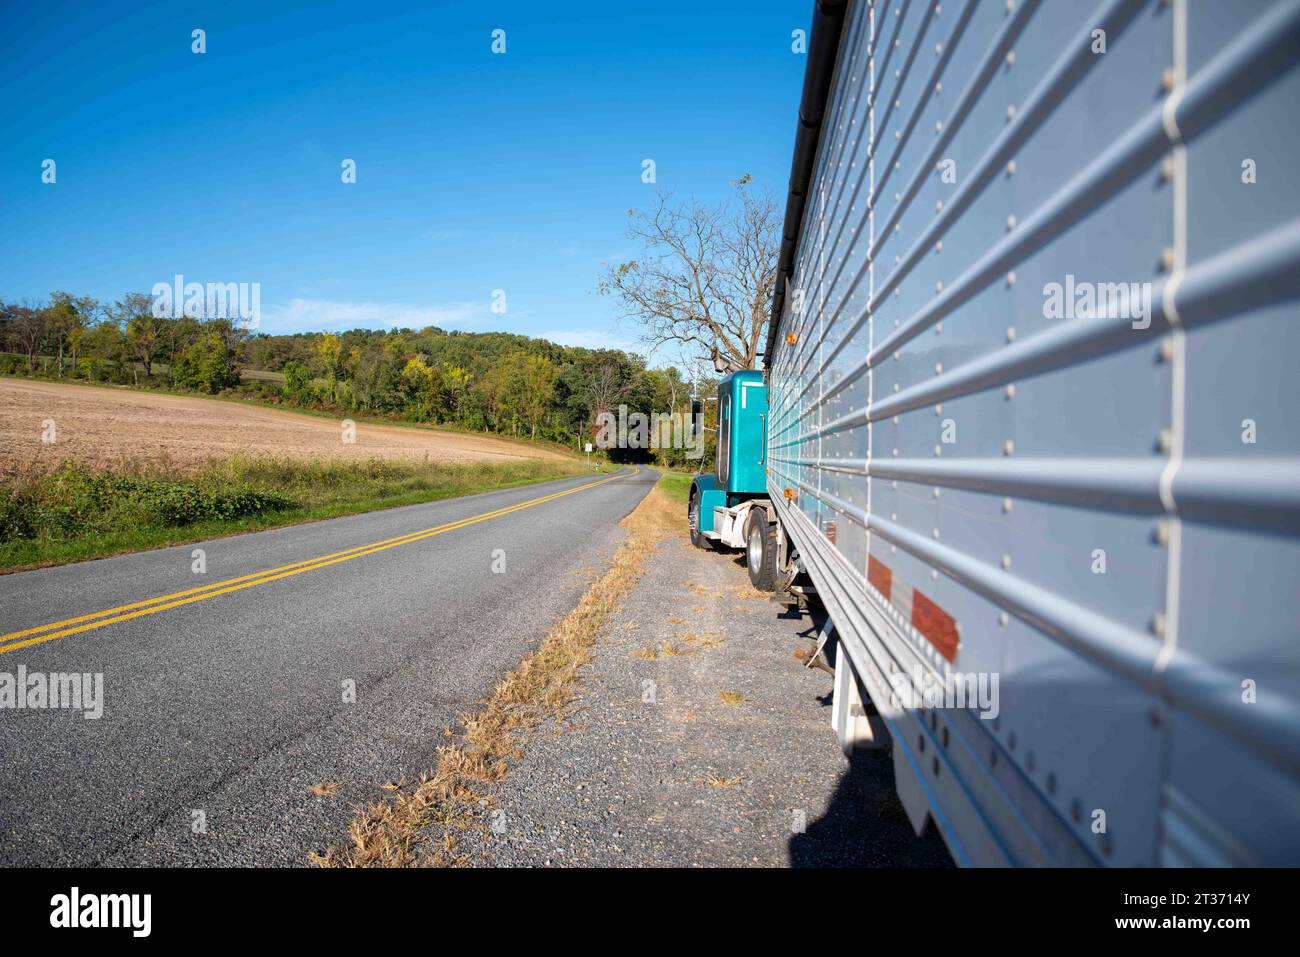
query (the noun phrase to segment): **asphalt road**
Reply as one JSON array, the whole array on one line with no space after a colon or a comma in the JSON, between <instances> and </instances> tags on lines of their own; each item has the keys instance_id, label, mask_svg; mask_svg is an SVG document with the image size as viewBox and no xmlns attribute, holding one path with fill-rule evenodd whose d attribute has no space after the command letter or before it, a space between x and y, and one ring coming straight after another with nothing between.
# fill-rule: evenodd
<instances>
[{"instance_id":1,"label":"asphalt road","mask_svg":"<svg viewBox=\"0 0 1300 957\"><path fill-rule=\"evenodd\" d=\"M432 768L443 730L468 713L574 603L623 535L617 527L658 477L652 472L625 470L618 478L500 515L347 557L334 554L464 520L591 484L607 476L577 478L0 577L0 673L103 673L103 716L94 721L72 710L0 709L0 865L277 865L306 863L306 854L344 836L352 805L387 796L381 785ZM74 619L161 596L172 598L81 622ZM206 573L192 571L194 548L206 551ZM317 784L339 784L337 793L322 797L307 790ZM325 555L329 564L289 567ZM344 701L349 681L355 683L355 702Z\"/></svg>"}]
</instances>

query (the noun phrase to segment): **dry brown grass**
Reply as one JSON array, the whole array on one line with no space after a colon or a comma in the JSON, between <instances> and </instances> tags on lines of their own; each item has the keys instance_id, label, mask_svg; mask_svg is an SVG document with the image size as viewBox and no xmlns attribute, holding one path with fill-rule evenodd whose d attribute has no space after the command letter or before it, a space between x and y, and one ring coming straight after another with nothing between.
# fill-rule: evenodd
<instances>
[{"instance_id":1,"label":"dry brown grass","mask_svg":"<svg viewBox=\"0 0 1300 957\"><path fill-rule=\"evenodd\" d=\"M743 703L747 700L743 694L738 692L726 690L719 690L719 698L725 703L729 705L738 705Z\"/></svg>"},{"instance_id":2,"label":"dry brown grass","mask_svg":"<svg viewBox=\"0 0 1300 957\"><path fill-rule=\"evenodd\" d=\"M478 713L465 718L456 741L438 748L438 764L401 797L358 808L349 827L348 840L310 857L313 863L325 867L458 866L467 860L458 837L476 821L476 812L490 803L490 787L507 773L511 762L521 756L526 734L549 717L564 720L574 700L581 667L589 663L597 636L644 571L646 556L653 553L656 542L682 533L684 525L677 503L656 486L622 524L628 535L609 568L590 586L577 605L497 687Z\"/></svg>"},{"instance_id":3,"label":"dry brown grass","mask_svg":"<svg viewBox=\"0 0 1300 957\"><path fill-rule=\"evenodd\" d=\"M699 634L692 632L685 632L678 635L679 640L690 644L694 646L705 647L712 647L721 644L721 640L715 637L719 633L715 631L709 631Z\"/></svg>"},{"instance_id":4,"label":"dry brown grass","mask_svg":"<svg viewBox=\"0 0 1300 957\"><path fill-rule=\"evenodd\" d=\"M337 783L330 782L311 785L306 789L311 793L319 797L326 797L331 796L338 792L341 786Z\"/></svg>"},{"instance_id":5,"label":"dry brown grass","mask_svg":"<svg viewBox=\"0 0 1300 957\"><path fill-rule=\"evenodd\" d=\"M741 781L741 777L726 778L714 775L711 775L704 780L711 787L717 789L726 789L738 785Z\"/></svg>"}]
</instances>

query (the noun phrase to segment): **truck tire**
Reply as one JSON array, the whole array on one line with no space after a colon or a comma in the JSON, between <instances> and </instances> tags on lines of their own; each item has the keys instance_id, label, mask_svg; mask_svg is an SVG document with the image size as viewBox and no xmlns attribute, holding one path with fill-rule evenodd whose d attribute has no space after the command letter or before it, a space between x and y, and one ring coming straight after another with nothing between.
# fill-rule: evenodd
<instances>
[{"instance_id":1,"label":"truck tire","mask_svg":"<svg viewBox=\"0 0 1300 957\"><path fill-rule=\"evenodd\" d=\"M767 521L767 512L761 508L752 508L746 524L746 562L751 583L757 589L764 591L773 591L775 587L776 542L773 525Z\"/></svg>"},{"instance_id":2,"label":"truck tire","mask_svg":"<svg viewBox=\"0 0 1300 957\"><path fill-rule=\"evenodd\" d=\"M688 510L688 523L691 543L697 548L711 550L712 544L700 531L700 496L697 490L692 490L689 501Z\"/></svg>"}]
</instances>

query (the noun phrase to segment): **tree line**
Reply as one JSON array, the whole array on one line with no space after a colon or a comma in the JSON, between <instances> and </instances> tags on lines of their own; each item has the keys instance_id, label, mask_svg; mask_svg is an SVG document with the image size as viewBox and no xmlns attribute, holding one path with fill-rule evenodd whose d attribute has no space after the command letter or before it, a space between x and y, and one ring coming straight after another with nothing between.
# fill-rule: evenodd
<instances>
[{"instance_id":1,"label":"tree line","mask_svg":"<svg viewBox=\"0 0 1300 957\"><path fill-rule=\"evenodd\" d=\"M0 303L0 373L241 396L307 409L383 417L553 441L581 451L593 438L602 413L616 414L622 405L632 412L689 414L693 387L679 368L651 369L640 356L618 350L571 347L508 333L468 333L437 328L306 333L273 335L249 331L232 320L154 317L149 295L131 292L112 304L59 291L40 303ZM684 447L646 450L610 450L611 459L655 459L660 465L695 468ZM712 380L694 383L701 395L713 392Z\"/></svg>"}]
</instances>

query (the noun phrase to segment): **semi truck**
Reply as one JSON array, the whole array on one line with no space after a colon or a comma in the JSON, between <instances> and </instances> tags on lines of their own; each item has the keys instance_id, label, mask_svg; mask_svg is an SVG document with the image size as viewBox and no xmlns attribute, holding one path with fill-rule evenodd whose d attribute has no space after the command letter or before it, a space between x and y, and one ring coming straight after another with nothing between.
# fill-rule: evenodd
<instances>
[{"instance_id":1,"label":"semi truck","mask_svg":"<svg viewBox=\"0 0 1300 957\"><path fill-rule=\"evenodd\" d=\"M691 541L702 548L743 549L753 584L826 611L818 655L834 669L832 725L844 750L888 749L899 796L916 831L936 827L959 865L1239 866L1300 864L1300 297L1300 131L1300 3L1295 0L985 0L821 0L815 4L773 300L761 370L736 370L719 383L716 472L695 477L688 502Z\"/></svg>"}]
</instances>

